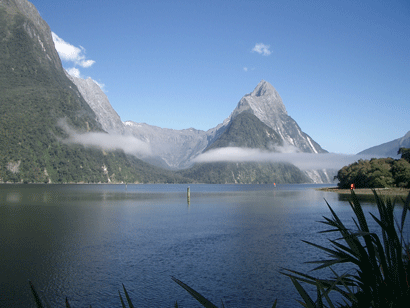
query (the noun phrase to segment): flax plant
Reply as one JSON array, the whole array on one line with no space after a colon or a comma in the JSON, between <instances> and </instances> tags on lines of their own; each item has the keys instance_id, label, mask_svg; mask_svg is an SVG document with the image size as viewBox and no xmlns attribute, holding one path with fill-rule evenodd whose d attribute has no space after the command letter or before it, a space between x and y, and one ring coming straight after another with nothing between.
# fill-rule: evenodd
<instances>
[{"instance_id":1,"label":"flax plant","mask_svg":"<svg viewBox=\"0 0 410 308\"><path fill-rule=\"evenodd\" d=\"M344 297L344 304L338 307L402 307L403 303L410 303L409 269L410 257L409 242L405 240L403 234L407 212L410 208L410 193L405 200L400 221L396 221L394 217L395 200L382 198L374 191L379 217L369 213L381 229L382 240L375 232L369 230L368 224L362 208L356 195L352 190L350 205L355 215L354 222L356 228L352 230L345 226L328 203L326 202L332 214L331 218L324 217L323 223L331 228L319 233L329 233L334 232L339 233L341 237L335 240L329 240L331 248L326 247L305 241L303 242L318 248L326 253L331 258L324 260L306 262L320 265L313 270L329 268L334 265L348 263L354 268L353 274L345 273L339 276L333 269L334 278L328 279L322 279L287 269L282 273L290 277L293 283L300 281L315 285L318 289L318 297L315 302L303 295L305 307L322 307L325 298L330 307L336 307L327 296L330 291L336 291ZM304 289L298 284L297 288L301 296Z\"/></svg>"}]
</instances>

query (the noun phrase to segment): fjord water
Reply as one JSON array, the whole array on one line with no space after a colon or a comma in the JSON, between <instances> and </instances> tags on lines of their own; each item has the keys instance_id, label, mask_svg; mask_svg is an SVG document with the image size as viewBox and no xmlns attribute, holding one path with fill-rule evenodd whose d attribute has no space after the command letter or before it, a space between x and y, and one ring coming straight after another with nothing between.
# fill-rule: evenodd
<instances>
[{"instance_id":1,"label":"fjord water","mask_svg":"<svg viewBox=\"0 0 410 308\"><path fill-rule=\"evenodd\" d=\"M278 273L282 267L306 272L314 267L304 262L326 257L316 249L305 244L301 240L327 245L326 235L317 234L326 227L316 222L330 215L324 199L328 201L340 216L348 222L352 214L347 202L334 193L317 191L318 185L210 185L190 185L191 201L188 206L186 195L187 185L0 185L0 307L35 307L27 280L32 281L42 297L46 298L51 307L64 307L64 300L67 296L72 307L120 307L118 292L125 285L135 305L142 307L172 307L176 300L181 307L202 307L187 292L171 280L171 276L178 278L218 305L222 299L226 307L271 307L276 297L280 307L299 307L295 299L299 298L289 278ZM363 202L365 212L375 211L374 204Z\"/></svg>"}]
</instances>

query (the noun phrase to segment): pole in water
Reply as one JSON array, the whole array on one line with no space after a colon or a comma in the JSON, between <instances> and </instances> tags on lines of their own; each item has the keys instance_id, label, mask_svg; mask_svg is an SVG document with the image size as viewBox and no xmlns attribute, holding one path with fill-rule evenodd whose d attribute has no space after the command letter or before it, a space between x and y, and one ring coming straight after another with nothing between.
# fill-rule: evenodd
<instances>
[{"instance_id":1,"label":"pole in water","mask_svg":"<svg viewBox=\"0 0 410 308\"><path fill-rule=\"evenodd\" d=\"M187 192L187 203L190 204L190 188L188 185Z\"/></svg>"}]
</instances>

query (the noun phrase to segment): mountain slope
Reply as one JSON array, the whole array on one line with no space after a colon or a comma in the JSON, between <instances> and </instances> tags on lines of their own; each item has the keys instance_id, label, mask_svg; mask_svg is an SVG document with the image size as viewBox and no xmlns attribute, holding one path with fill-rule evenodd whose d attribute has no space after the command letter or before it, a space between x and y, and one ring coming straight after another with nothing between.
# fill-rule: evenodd
<instances>
[{"instance_id":1,"label":"mountain slope","mask_svg":"<svg viewBox=\"0 0 410 308\"><path fill-rule=\"evenodd\" d=\"M400 147L409 148L410 148L410 131L403 136L403 137L393 140L392 141L375 146L360 152L356 155L373 155L376 157L391 157L397 159L401 157L397 153Z\"/></svg>"},{"instance_id":2,"label":"mountain slope","mask_svg":"<svg viewBox=\"0 0 410 308\"><path fill-rule=\"evenodd\" d=\"M267 82L262 80L251 93L244 96L239 102L237 106L231 114L223 123L220 129L220 135L207 147L206 151L211 149L231 146L251 148L257 148L274 152L282 152L281 146L286 147L286 151L313 153L327 153L313 139L303 132L295 121L288 115L285 107L279 95L272 85ZM304 182L327 183L332 182L333 176L336 170L308 170L304 172L305 177ZM280 164L262 163L270 172L277 175L277 169L284 167ZM301 171L297 168L287 170L294 173L295 178L301 179L298 175ZM240 166L243 168L247 165L245 163ZM207 169L212 169L212 163Z\"/></svg>"},{"instance_id":3,"label":"mountain slope","mask_svg":"<svg viewBox=\"0 0 410 308\"><path fill-rule=\"evenodd\" d=\"M299 151L309 153L327 153L315 141L301 130L299 126L288 114L279 94L271 84L264 80L262 80L252 92L242 97L234 111L231 114L227 120L229 121L245 111L249 112L253 114L264 123L278 133L287 144L296 147Z\"/></svg>"},{"instance_id":4,"label":"mountain slope","mask_svg":"<svg viewBox=\"0 0 410 308\"><path fill-rule=\"evenodd\" d=\"M116 128L111 131L116 133L129 134L149 144L154 155L142 159L156 166L177 170L192 166L192 160L205 151L218 148L231 146L249 148L257 148L274 152L282 152L281 146L286 146L286 151L322 153L326 152L322 148L300 129L296 122L288 116L284 105L275 89L265 81L261 81L252 93L244 96L230 116L222 123L206 132L194 129L177 130L162 128L143 123L136 123L132 121L124 122L125 130L120 126L118 116L114 111L106 112L107 109L113 110L107 99L103 103L97 97L105 96L100 88L90 80L73 79L91 107L98 115L100 123L106 128L106 123L112 123L116 121ZM310 170L305 173L315 182L330 182L333 177L325 170ZM207 170L211 172L212 166L208 165ZM271 164L268 168L272 168Z\"/></svg>"},{"instance_id":5,"label":"mountain slope","mask_svg":"<svg viewBox=\"0 0 410 308\"><path fill-rule=\"evenodd\" d=\"M176 169L190 166L192 160L207 148L223 147L229 145L267 149L285 144L293 145L297 151L318 153L324 151L308 136L302 132L294 120L289 117L279 96L272 86L263 80L252 93L245 95L229 118L218 126L207 131L191 129L181 130L172 130L131 122L122 122L97 84L90 79L84 80L67 76L55 49L50 30L33 5L25 0L0 0L0 181L13 182L172 182L201 181L212 168L222 168L216 165L195 165L192 169L177 173L156 168L121 151L110 151L70 143L76 141L72 134L82 136L88 132L100 132L100 137L107 131L114 134L132 135L148 143L155 154L145 160ZM219 182L243 182L286 181L307 182L299 172L290 175L289 170L298 169L290 165L267 167L260 164L225 164ZM282 177L274 172L282 169ZM62 121L71 129L64 128ZM198 177L192 174L197 169ZM269 173L275 177L264 175Z\"/></svg>"},{"instance_id":6,"label":"mountain slope","mask_svg":"<svg viewBox=\"0 0 410 308\"><path fill-rule=\"evenodd\" d=\"M166 173L120 151L108 152L95 148L85 148L84 146L66 143L67 133L59 124L62 118L75 131L81 133L90 132L104 132L95 114L83 98L77 88L67 77L56 52L49 27L41 18L33 5L25 0L0 0L0 176L0 182L50 182L55 183L78 182L144 182L148 181L163 182L176 178L174 174ZM149 175L156 174L155 179ZM176 181L183 180L177 177Z\"/></svg>"},{"instance_id":7,"label":"mountain slope","mask_svg":"<svg viewBox=\"0 0 410 308\"><path fill-rule=\"evenodd\" d=\"M144 123L137 123L130 121L125 122L127 132L131 134L135 137L149 144L153 153L152 157L148 158L148 162L172 169L176 169L185 168L191 165L190 159L203 151L208 144L208 140L213 133L195 129L193 128L178 130L157 127Z\"/></svg>"},{"instance_id":8,"label":"mountain slope","mask_svg":"<svg viewBox=\"0 0 410 308\"><path fill-rule=\"evenodd\" d=\"M216 141L215 141L205 150L207 151L211 149L225 147L234 147L257 148L268 150L273 150L275 146L283 146L283 139L272 128L261 122L254 114L247 112L242 112L230 121L226 128Z\"/></svg>"},{"instance_id":9,"label":"mountain slope","mask_svg":"<svg viewBox=\"0 0 410 308\"><path fill-rule=\"evenodd\" d=\"M92 110L93 110L97 117L97 121L101 124L102 128L107 132L112 133L125 134L125 127L119 116L115 110L114 110L105 94L101 89L99 85L94 82L91 78L84 79L72 76L66 73L67 77L76 85L79 91Z\"/></svg>"},{"instance_id":10,"label":"mountain slope","mask_svg":"<svg viewBox=\"0 0 410 308\"><path fill-rule=\"evenodd\" d=\"M286 144L293 146L301 152L314 153L327 153L312 138L302 131L298 125L288 114L280 96L274 87L266 81L262 80L251 93L244 96L239 102L237 106L225 122L229 122L243 112L249 112L253 114L264 123L278 133Z\"/></svg>"},{"instance_id":11,"label":"mountain slope","mask_svg":"<svg viewBox=\"0 0 410 308\"><path fill-rule=\"evenodd\" d=\"M311 183L312 181L305 173L293 165L284 163L268 163L246 162L242 163L224 162L218 162L214 163L204 163L196 164L188 169L177 171L177 174L181 175L181 176L194 179L197 183L216 184L261 184L284 183Z\"/></svg>"}]
</instances>

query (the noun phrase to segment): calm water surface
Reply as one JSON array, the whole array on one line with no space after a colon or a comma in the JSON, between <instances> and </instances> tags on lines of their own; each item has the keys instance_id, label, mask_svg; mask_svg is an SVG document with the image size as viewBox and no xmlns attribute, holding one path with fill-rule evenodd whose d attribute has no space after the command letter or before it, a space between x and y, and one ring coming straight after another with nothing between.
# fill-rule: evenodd
<instances>
[{"instance_id":1,"label":"calm water surface","mask_svg":"<svg viewBox=\"0 0 410 308\"><path fill-rule=\"evenodd\" d=\"M124 283L135 305L142 307L173 307L176 300L181 307L201 307L188 293L171 280L170 276L176 276L219 306L222 299L226 307L271 307L277 297L280 307L301 307L295 300L298 296L289 278L279 274L281 267L307 272L312 266L303 262L316 259L321 256L318 250L300 241L305 240L327 245L326 236L316 233L326 227L316 222L330 214L324 199L348 222L351 216L350 206L335 193L316 191L317 185L239 185L190 185L192 202L188 206L186 195L187 185L78 185L0 185L0 307L35 307L28 285L29 279L34 283L42 297L46 298L51 307L64 307L64 298L68 297L72 307L120 307L118 292ZM365 211L375 211L375 206L369 202L364 202Z\"/></svg>"}]
</instances>

